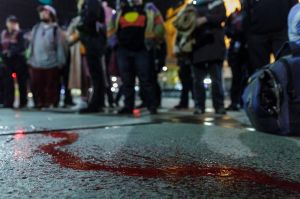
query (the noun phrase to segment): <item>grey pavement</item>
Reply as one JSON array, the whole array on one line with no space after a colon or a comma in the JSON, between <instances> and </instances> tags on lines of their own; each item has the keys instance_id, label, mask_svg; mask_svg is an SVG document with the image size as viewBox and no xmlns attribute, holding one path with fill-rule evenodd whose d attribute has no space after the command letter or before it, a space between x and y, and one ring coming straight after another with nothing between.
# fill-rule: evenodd
<instances>
[{"instance_id":1,"label":"grey pavement","mask_svg":"<svg viewBox=\"0 0 300 199\"><path fill-rule=\"evenodd\" d=\"M73 113L53 111L49 112L0 110L0 198L300 198L300 139L296 137L282 137L256 132L250 125L246 117L242 112L236 113L230 113L226 116L219 116L209 113L200 117L192 117L192 109L179 112L168 108L160 110L160 114L152 117L143 111L141 117L117 116L112 113L81 116Z\"/></svg>"}]
</instances>

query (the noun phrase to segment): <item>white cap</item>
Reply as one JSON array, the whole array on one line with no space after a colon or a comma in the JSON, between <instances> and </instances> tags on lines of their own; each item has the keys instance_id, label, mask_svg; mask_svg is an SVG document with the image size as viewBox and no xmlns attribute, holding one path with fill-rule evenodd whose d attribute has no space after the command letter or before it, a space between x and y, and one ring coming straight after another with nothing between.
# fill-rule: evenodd
<instances>
[{"instance_id":1,"label":"white cap","mask_svg":"<svg viewBox=\"0 0 300 199\"><path fill-rule=\"evenodd\" d=\"M43 10L46 10L53 14L54 16L58 16L57 15L55 8L51 7L53 6L47 5L43 5L45 6L39 6L38 9L39 12Z\"/></svg>"}]
</instances>

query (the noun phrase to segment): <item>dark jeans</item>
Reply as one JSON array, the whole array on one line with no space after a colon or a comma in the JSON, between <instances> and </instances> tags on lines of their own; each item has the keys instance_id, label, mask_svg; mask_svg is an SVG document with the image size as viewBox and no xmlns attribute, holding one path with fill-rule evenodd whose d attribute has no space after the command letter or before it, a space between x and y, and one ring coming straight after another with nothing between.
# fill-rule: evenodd
<instances>
[{"instance_id":1,"label":"dark jeans","mask_svg":"<svg viewBox=\"0 0 300 199\"><path fill-rule=\"evenodd\" d=\"M193 87L194 85L194 93L195 107L201 109L201 110L205 110L206 93L205 85L204 84L204 80L207 76L209 73L211 80L212 78L212 91L213 105L215 109L216 110L223 109L224 107L224 94L222 78L222 62L216 61L214 62L210 62L197 64L192 67L192 73L194 82Z\"/></svg>"},{"instance_id":2,"label":"dark jeans","mask_svg":"<svg viewBox=\"0 0 300 199\"><path fill-rule=\"evenodd\" d=\"M103 38L99 36L100 37L91 37L87 36L82 38L83 43L86 48L87 52L86 56L88 64L92 82L93 89L93 93L90 101L88 106L92 109L97 109L101 108L105 106L104 100L105 94L105 89L104 76L102 62L102 57L104 54L104 48L105 44Z\"/></svg>"},{"instance_id":3,"label":"dark jeans","mask_svg":"<svg viewBox=\"0 0 300 199\"><path fill-rule=\"evenodd\" d=\"M112 50L108 48L105 53L105 55L104 59L105 65L103 66L104 70L104 74L106 79L105 88L105 92L107 99L108 102L110 106L114 106L113 105L115 102L113 92L111 90L112 86L111 77L109 73L109 64L111 56Z\"/></svg>"},{"instance_id":4,"label":"dark jeans","mask_svg":"<svg viewBox=\"0 0 300 199\"><path fill-rule=\"evenodd\" d=\"M234 52L229 50L228 58L229 66L231 67L232 75L232 81L230 95L231 99L231 103L233 106L237 106L241 105L241 97L244 89L247 83L248 73L247 69L249 66L247 53L246 49L244 49L239 52Z\"/></svg>"},{"instance_id":5,"label":"dark jeans","mask_svg":"<svg viewBox=\"0 0 300 199\"><path fill-rule=\"evenodd\" d=\"M69 82L70 64L70 56L68 53L67 61L63 68L61 69L60 70L60 84L58 88L58 99L56 103L55 104L56 107L58 107L61 99L61 90L63 87L65 92L64 95L64 106L71 105L73 104L73 100L72 96L71 91L69 88Z\"/></svg>"},{"instance_id":6,"label":"dark jeans","mask_svg":"<svg viewBox=\"0 0 300 199\"><path fill-rule=\"evenodd\" d=\"M187 63L184 61L179 61L179 66L180 68L178 73L182 86L179 105L181 106L188 107L189 105L189 93L192 92L193 94L193 81L191 69L191 63Z\"/></svg>"},{"instance_id":7,"label":"dark jeans","mask_svg":"<svg viewBox=\"0 0 300 199\"><path fill-rule=\"evenodd\" d=\"M259 34L249 34L247 38L248 47L248 51L250 64L249 70L250 74L252 74L257 70L270 63L270 56L272 53L276 55L283 44L287 41L288 41L287 30L282 30L284 31L279 32L257 35Z\"/></svg>"},{"instance_id":8,"label":"dark jeans","mask_svg":"<svg viewBox=\"0 0 300 199\"><path fill-rule=\"evenodd\" d=\"M55 105L57 101L59 96L57 91L59 86L60 76L60 72L58 68L44 69L40 69L31 67L30 72L32 88L32 90L36 98L36 106L41 108L44 107L48 107L52 105Z\"/></svg>"},{"instance_id":9,"label":"dark jeans","mask_svg":"<svg viewBox=\"0 0 300 199\"><path fill-rule=\"evenodd\" d=\"M4 102L4 76L5 78L4 73L4 66L0 65L0 104L2 105Z\"/></svg>"},{"instance_id":10,"label":"dark jeans","mask_svg":"<svg viewBox=\"0 0 300 199\"><path fill-rule=\"evenodd\" d=\"M122 80L123 84L123 90L125 97L125 108L132 110L135 106L134 102L135 100L135 88L134 90L135 84L136 76L138 76L141 88L145 94L146 105L149 109L156 108L156 102L155 89L153 80L152 75L152 70L149 59L149 55L146 50L138 51L131 51L124 48L119 48L117 52L118 65Z\"/></svg>"},{"instance_id":11,"label":"dark jeans","mask_svg":"<svg viewBox=\"0 0 300 199\"><path fill-rule=\"evenodd\" d=\"M21 58L17 58L14 60L7 60L5 64L7 66L5 67L4 68L4 106L9 107L13 107L14 102L15 98L15 93L14 80L12 76L13 73L16 73L17 77L17 82L19 87L20 99L20 107L26 106L27 104L27 94L28 74L28 68L25 62L26 61Z\"/></svg>"}]
</instances>

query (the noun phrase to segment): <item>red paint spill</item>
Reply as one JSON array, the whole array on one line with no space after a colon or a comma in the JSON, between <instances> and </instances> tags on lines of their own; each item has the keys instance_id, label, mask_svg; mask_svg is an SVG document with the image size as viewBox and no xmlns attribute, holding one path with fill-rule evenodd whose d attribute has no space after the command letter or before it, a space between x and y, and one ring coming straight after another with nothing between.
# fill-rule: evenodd
<instances>
[{"instance_id":1,"label":"red paint spill","mask_svg":"<svg viewBox=\"0 0 300 199\"><path fill-rule=\"evenodd\" d=\"M78 139L78 134L72 133L57 132L55 133L48 133L45 135L54 138L62 139L61 141L40 146L40 149L44 152L52 156L55 163L56 163L63 167L76 170L89 171L102 171L116 173L120 175L141 177L148 178L157 178L180 177L184 177L188 176L195 177L203 177L207 176L220 178L231 178L242 181L249 181L264 185L268 185L292 191L300 192L300 183L296 182L292 182L281 179L250 169L230 168L226 167L202 166L191 165L160 168L129 167L118 167L108 166L108 165L82 161L81 158L70 153L59 150L59 147L61 147L75 143Z\"/></svg>"}]
</instances>

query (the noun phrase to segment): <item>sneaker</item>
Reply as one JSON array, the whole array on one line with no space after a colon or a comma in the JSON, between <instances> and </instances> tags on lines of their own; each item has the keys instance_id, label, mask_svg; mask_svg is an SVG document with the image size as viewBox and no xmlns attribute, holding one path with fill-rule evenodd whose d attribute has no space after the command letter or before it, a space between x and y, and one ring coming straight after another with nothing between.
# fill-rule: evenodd
<instances>
[{"instance_id":1,"label":"sneaker","mask_svg":"<svg viewBox=\"0 0 300 199\"><path fill-rule=\"evenodd\" d=\"M203 109L197 108L196 108L194 112L194 115L201 115L205 114L205 111Z\"/></svg>"},{"instance_id":2,"label":"sneaker","mask_svg":"<svg viewBox=\"0 0 300 199\"><path fill-rule=\"evenodd\" d=\"M180 105L181 104L177 105L174 107L174 109L179 110L184 109L188 109L188 106Z\"/></svg>"},{"instance_id":3,"label":"sneaker","mask_svg":"<svg viewBox=\"0 0 300 199\"><path fill-rule=\"evenodd\" d=\"M234 105L232 104L225 109L228 111L239 111L240 109L238 105Z\"/></svg>"},{"instance_id":4,"label":"sneaker","mask_svg":"<svg viewBox=\"0 0 300 199\"><path fill-rule=\"evenodd\" d=\"M105 111L101 108L96 108L89 107L81 109L79 111L80 114L85 114L98 113L103 112Z\"/></svg>"},{"instance_id":5,"label":"sneaker","mask_svg":"<svg viewBox=\"0 0 300 199\"><path fill-rule=\"evenodd\" d=\"M147 104L143 103L136 107L137 109L141 109L146 107L146 105Z\"/></svg>"},{"instance_id":6,"label":"sneaker","mask_svg":"<svg viewBox=\"0 0 300 199\"><path fill-rule=\"evenodd\" d=\"M217 114L222 115L226 115L226 110L223 108L219 108L221 109L218 109L214 112Z\"/></svg>"},{"instance_id":7,"label":"sneaker","mask_svg":"<svg viewBox=\"0 0 300 199\"><path fill-rule=\"evenodd\" d=\"M158 113L156 108L150 108L149 111L151 115L156 115Z\"/></svg>"},{"instance_id":8,"label":"sneaker","mask_svg":"<svg viewBox=\"0 0 300 199\"><path fill-rule=\"evenodd\" d=\"M123 115L129 115L133 114L133 110L131 110L133 109L123 108L119 110L118 113L118 114Z\"/></svg>"}]
</instances>

